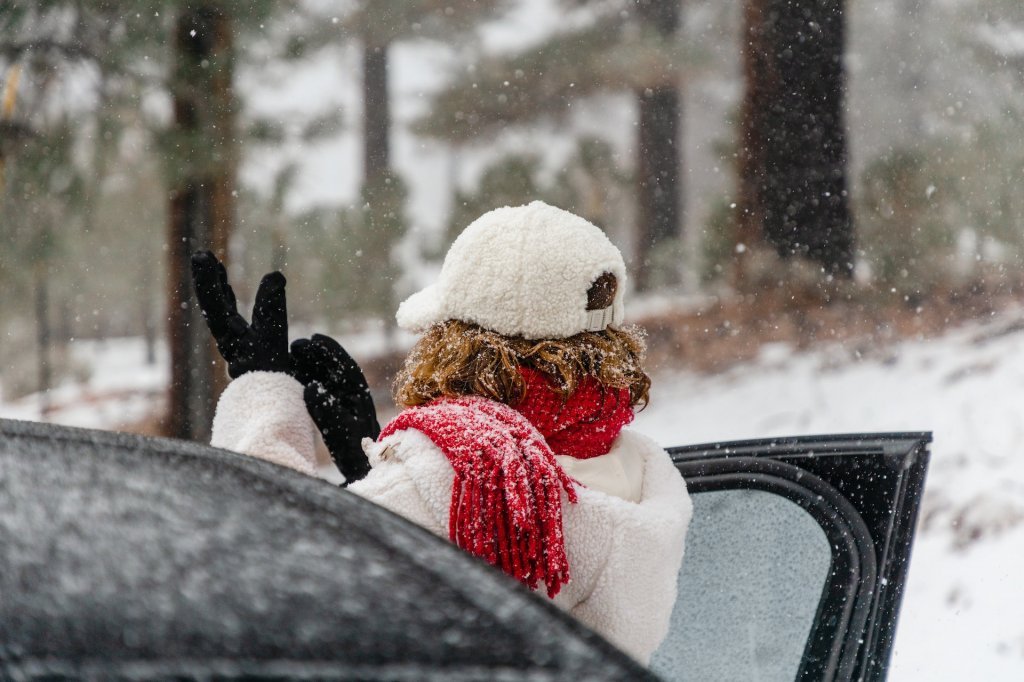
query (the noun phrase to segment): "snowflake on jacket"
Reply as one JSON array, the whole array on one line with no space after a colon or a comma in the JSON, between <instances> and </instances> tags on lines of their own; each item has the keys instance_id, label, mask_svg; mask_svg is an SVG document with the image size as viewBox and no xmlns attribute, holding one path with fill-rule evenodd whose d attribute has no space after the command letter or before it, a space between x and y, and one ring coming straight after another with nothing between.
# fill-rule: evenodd
<instances>
[{"instance_id":1,"label":"snowflake on jacket","mask_svg":"<svg viewBox=\"0 0 1024 682\"><path fill-rule=\"evenodd\" d=\"M369 466L350 469L366 474L347 488L444 537L536 590L542 588L554 602L645 664L668 631L691 506L685 485L666 453L650 439L624 428L632 419L634 406L645 403L650 382L642 368L643 340L638 330L622 325L625 267L620 253L599 229L582 218L539 202L491 211L466 228L448 252L438 281L400 305L397 317L401 327L423 333L396 381L396 401L406 409L380 432L364 427L363 449ZM212 443L315 475L314 429L348 444L356 434L352 391L365 391L365 382L334 383L318 379L316 365L304 364L311 346L293 347L295 372L248 371L234 380L222 395L215 420ZM329 420L331 410L345 418Z\"/></svg>"}]
</instances>

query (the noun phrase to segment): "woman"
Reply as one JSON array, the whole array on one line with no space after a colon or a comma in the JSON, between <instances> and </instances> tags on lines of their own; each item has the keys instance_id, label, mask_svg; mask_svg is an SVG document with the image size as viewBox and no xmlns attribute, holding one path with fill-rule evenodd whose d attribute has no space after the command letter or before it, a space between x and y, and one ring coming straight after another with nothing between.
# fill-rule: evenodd
<instances>
[{"instance_id":1,"label":"woman","mask_svg":"<svg viewBox=\"0 0 1024 682\"><path fill-rule=\"evenodd\" d=\"M448 251L438 282L404 301L397 313L399 326L422 334L395 383L396 402L407 408L378 434L365 383L354 362L327 336L295 342L288 357L283 278L278 272L263 279L250 328L238 316L221 265L214 279L210 256L198 256L196 280L200 301L234 380L220 397L211 444L262 458L315 475L314 420L347 478L353 491L448 539L535 589L645 664L667 632L691 507L685 485L666 453L648 438L623 428L633 419L633 407L647 401L650 380L642 369L643 343L638 330L622 327L625 268L621 255L600 230L583 219L538 201L526 206L492 210L467 227ZM352 447L361 437L365 460Z\"/></svg>"}]
</instances>

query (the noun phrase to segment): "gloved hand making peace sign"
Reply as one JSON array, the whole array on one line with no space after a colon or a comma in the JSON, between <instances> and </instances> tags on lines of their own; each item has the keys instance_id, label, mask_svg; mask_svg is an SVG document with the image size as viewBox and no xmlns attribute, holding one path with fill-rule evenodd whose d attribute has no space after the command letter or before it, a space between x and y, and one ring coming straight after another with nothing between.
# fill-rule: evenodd
<instances>
[{"instance_id":1,"label":"gloved hand making peace sign","mask_svg":"<svg viewBox=\"0 0 1024 682\"><path fill-rule=\"evenodd\" d=\"M227 279L226 269L210 251L201 251L192 255L193 280L198 301L220 353L227 363L229 375L234 379L253 371L284 372L303 383L305 403L336 465L349 483L364 477L370 468L359 442L365 437L376 438L380 431L373 402L364 376L358 365L336 341L327 336L317 334L311 339L297 339L289 352L285 278L279 271L263 276L257 291L250 324L238 313L236 297Z\"/></svg>"},{"instance_id":2,"label":"gloved hand making peace sign","mask_svg":"<svg viewBox=\"0 0 1024 682\"><path fill-rule=\"evenodd\" d=\"M227 279L226 269L210 251L195 252L191 258L194 286L200 307L220 353L227 363L229 375L233 380L250 371L291 372L288 344L287 310L285 293L286 279L281 272L269 273L262 278L256 296L250 325L238 312L235 294Z\"/></svg>"}]
</instances>

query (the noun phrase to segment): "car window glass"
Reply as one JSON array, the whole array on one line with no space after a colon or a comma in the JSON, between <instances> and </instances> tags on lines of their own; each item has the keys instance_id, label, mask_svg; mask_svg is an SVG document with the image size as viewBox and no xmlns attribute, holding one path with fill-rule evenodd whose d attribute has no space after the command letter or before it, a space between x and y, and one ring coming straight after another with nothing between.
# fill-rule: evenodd
<instances>
[{"instance_id":1,"label":"car window glass","mask_svg":"<svg viewBox=\"0 0 1024 682\"><path fill-rule=\"evenodd\" d=\"M672 617L670 633L652 659L651 669L668 680L794 680L830 566L831 552L825 533L814 519L795 503L772 493L749 490L728 490L693 494L694 514L687 538L686 554L679 577L679 594Z\"/></svg>"}]
</instances>

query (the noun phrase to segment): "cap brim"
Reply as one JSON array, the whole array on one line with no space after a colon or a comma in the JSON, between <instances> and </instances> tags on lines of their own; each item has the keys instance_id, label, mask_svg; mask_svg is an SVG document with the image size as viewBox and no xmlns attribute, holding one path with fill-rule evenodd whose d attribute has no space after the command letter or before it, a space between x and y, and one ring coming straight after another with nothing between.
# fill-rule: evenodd
<instances>
[{"instance_id":1,"label":"cap brim","mask_svg":"<svg viewBox=\"0 0 1024 682\"><path fill-rule=\"evenodd\" d=\"M440 294L435 283L414 294L401 303L396 313L397 324L402 329L413 332L420 332L435 324L443 322L443 313Z\"/></svg>"}]
</instances>

